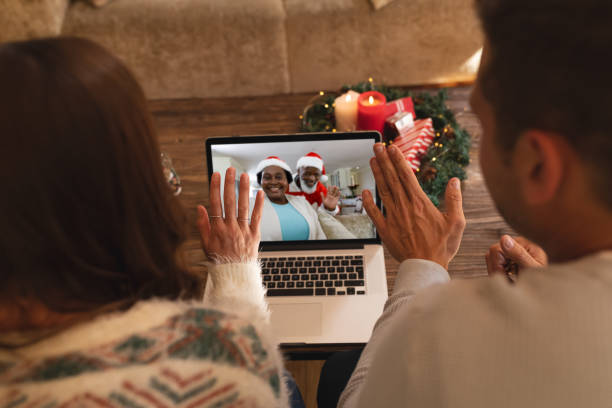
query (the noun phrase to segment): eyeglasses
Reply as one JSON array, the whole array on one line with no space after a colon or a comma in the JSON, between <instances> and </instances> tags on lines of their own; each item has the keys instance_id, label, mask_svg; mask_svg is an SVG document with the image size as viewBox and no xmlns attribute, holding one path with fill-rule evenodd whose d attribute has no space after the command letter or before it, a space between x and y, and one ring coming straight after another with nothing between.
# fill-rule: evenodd
<instances>
[{"instance_id":1,"label":"eyeglasses","mask_svg":"<svg viewBox=\"0 0 612 408\"><path fill-rule=\"evenodd\" d=\"M176 196L180 194L182 190L181 182L179 177L172 165L172 161L169 156L164 153L161 153L161 158L163 169L164 175L171 188L172 192Z\"/></svg>"}]
</instances>

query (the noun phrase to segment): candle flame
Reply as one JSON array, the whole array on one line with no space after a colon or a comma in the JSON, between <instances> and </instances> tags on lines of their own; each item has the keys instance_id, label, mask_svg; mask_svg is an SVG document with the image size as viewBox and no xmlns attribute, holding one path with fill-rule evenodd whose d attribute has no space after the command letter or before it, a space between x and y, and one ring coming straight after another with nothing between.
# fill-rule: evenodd
<instances>
[{"instance_id":1,"label":"candle flame","mask_svg":"<svg viewBox=\"0 0 612 408\"><path fill-rule=\"evenodd\" d=\"M373 96L369 96L369 97L368 101L370 105L374 104L374 100Z\"/></svg>"}]
</instances>

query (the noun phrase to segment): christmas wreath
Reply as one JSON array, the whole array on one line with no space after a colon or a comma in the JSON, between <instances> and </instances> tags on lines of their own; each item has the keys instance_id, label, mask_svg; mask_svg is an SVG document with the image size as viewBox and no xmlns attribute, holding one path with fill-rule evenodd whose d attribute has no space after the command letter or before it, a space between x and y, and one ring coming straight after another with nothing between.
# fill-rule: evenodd
<instances>
[{"instance_id":1,"label":"christmas wreath","mask_svg":"<svg viewBox=\"0 0 612 408\"><path fill-rule=\"evenodd\" d=\"M448 95L444 88L436 93L424 92L415 93L409 90L376 85L371 80L354 85L342 87L339 93L329 93L321 92L311 100L300 117L301 121L300 131L311 132L336 131L336 126L334 112L334 102L337 96L351 90L360 93L371 91L377 91L383 94L387 101L393 101L408 97L412 98L416 120L430 118L433 129L433 138L426 150L422 150L417 154L418 166L413 166L421 187L435 205L439 206L439 198L443 195L449 179L453 177L457 177L462 180L466 179L466 173L464 169L469 163L470 136L468 132L459 126L452 111L447 107L446 102ZM387 143L393 143L393 140L383 140Z\"/></svg>"}]
</instances>

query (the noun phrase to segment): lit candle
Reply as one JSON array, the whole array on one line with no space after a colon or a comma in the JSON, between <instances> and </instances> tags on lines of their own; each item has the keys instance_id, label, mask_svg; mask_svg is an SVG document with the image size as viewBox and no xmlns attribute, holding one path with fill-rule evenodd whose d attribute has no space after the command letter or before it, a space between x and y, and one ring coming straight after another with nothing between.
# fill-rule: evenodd
<instances>
[{"instance_id":1,"label":"lit candle","mask_svg":"<svg viewBox=\"0 0 612 408\"><path fill-rule=\"evenodd\" d=\"M381 132L383 131L384 123L387 116L386 99L384 95L375 91L370 91L361 94L358 99L358 113L357 128L361 130L375 130Z\"/></svg>"},{"instance_id":2,"label":"lit candle","mask_svg":"<svg viewBox=\"0 0 612 408\"><path fill-rule=\"evenodd\" d=\"M350 90L348 92L336 98L334 103L335 105L334 111L336 123L336 130L344 132L355 131L357 124L357 108L358 98L360 94L354 91Z\"/></svg>"}]
</instances>

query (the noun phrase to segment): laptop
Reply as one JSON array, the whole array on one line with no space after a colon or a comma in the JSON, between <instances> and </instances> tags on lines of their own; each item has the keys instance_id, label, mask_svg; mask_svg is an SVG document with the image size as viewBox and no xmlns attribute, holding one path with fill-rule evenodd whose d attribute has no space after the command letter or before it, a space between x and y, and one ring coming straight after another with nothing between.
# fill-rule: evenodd
<instances>
[{"instance_id":1,"label":"laptop","mask_svg":"<svg viewBox=\"0 0 612 408\"><path fill-rule=\"evenodd\" d=\"M208 138L206 142L207 165L209 177L215 172L220 172L223 178L228 167L235 167L237 175L246 172L250 177L250 193L251 209L258 190L264 189L266 201L261 222L262 236L260 255L263 283L267 290L267 299L271 312L272 329L282 345L309 345L366 343L387 299L387 289L383 247L374 226L363 209L361 194L364 189L369 189L377 198L374 178L369 165L373 144L381 140L378 132L364 131L344 133L337 132ZM288 191L298 194L285 200L293 207L273 205L279 188L261 187L273 178L268 174L273 170L260 170L263 175L258 184L257 167L267 163L278 164L277 158L287 164L292 178L298 179L296 163L310 153L315 153L322 159L327 179L324 183L329 192L335 185L340 193L339 205L335 211L324 211L316 202L310 203L293 180ZM305 233L299 231L299 225L303 225L309 223ZM324 234L312 234L320 229ZM320 177L319 184L326 178ZM309 158L306 163L313 164Z\"/></svg>"}]
</instances>

